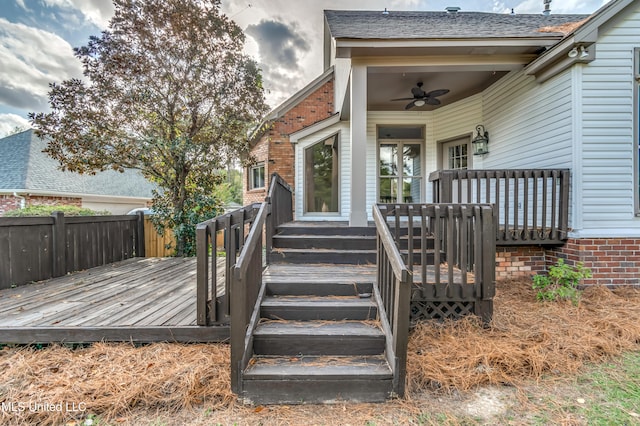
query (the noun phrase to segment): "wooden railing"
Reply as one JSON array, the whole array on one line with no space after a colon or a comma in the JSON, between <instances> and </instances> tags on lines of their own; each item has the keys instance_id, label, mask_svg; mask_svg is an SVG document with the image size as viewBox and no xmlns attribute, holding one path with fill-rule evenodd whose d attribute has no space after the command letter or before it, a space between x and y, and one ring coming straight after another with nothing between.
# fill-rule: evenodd
<instances>
[{"instance_id":1,"label":"wooden railing","mask_svg":"<svg viewBox=\"0 0 640 426\"><path fill-rule=\"evenodd\" d=\"M401 256L378 205L373 207L373 216L376 227L377 237L377 283L379 298L380 316L382 327L388 337L385 354L394 374L393 383L393 392L398 396L404 396L405 386L407 349L410 315L410 305L412 281L411 273Z\"/></svg>"},{"instance_id":2,"label":"wooden railing","mask_svg":"<svg viewBox=\"0 0 640 426\"><path fill-rule=\"evenodd\" d=\"M526 245L530 244L549 245L562 244L568 238L568 212L570 173L568 169L507 169L505 170L442 170L431 173L429 179L433 184L433 202L438 203L485 203L494 204L498 212L496 231L496 238L498 245Z\"/></svg>"},{"instance_id":3,"label":"wooden railing","mask_svg":"<svg viewBox=\"0 0 640 426\"><path fill-rule=\"evenodd\" d=\"M404 265L411 273L413 283L411 300L435 304L424 309L439 309L441 314L447 316L443 309L466 310L479 316L487 323L492 319L492 300L495 293L495 211L490 204L404 204L396 205L380 204L376 207L390 231L396 246L402 254ZM449 307L443 308L443 303L453 303Z\"/></svg>"},{"instance_id":4,"label":"wooden railing","mask_svg":"<svg viewBox=\"0 0 640 426\"><path fill-rule=\"evenodd\" d=\"M291 188L277 173L273 173L272 176L268 194L265 201L269 206L269 215L266 226L266 239L267 251L271 250L273 246L272 242L278 226L293 220L293 192Z\"/></svg>"},{"instance_id":5,"label":"wooden railing","mask_svg":"<svg viewBox=\"0 0 640 426\"><path fill-rule=\"evenodd\" d=\"M196 230L197 280L197 324L205 326L228 322L230 313L228 297L231 293L232 281L231 268L237 264L237 260L246 244L245 240L262 206L259 202L198 224ZM225 267L224 288L218 288L217 264L220 254L216 242L220 233L224 234L224 253Z\"/></svg>"},{"instance_id":6,"label":"wooden railing","mask_svg":"<svg viewBox=\"0 0 640 426\"><path fill-rule=\"evenodd\" d=\"M257 203L199 224L196 231L197 247L197 312L198 324L204 326L230 322L231 364L231 380L232 390L239 395L242 391L242 374L253 354L252 336L259 319L259 307L264 294L264 287L262 283L262 274L266 261L266 252L263 246L265 240L270 247L272 238L278 226L293 219L291 189L278 174L273 174L268 195L264 203ZM224 231L226 268L224 289L217 290L215 234Z\"/></svg>"},{"instance_id":7,"label":"wooden railing","mask_svg":"<svg viewBox=\"0 0 640 426\"><path fill-rule=\"evenodd\" d=\"M91 268L135 257L144 257L144 219L142 215L108 216L66 216L58 212L48 217L40 217L0 218L0 289L65 275L69 272Z\"/></svg>"}]
</instances>

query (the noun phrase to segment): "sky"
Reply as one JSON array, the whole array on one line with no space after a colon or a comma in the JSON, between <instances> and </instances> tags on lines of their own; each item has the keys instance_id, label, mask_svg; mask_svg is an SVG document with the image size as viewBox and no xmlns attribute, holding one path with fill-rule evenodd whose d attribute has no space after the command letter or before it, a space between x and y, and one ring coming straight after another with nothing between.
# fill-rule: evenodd
<instances>
[{"instance_id":1,"label":"sky","mask_svg":"<svg viewBox=\"0 0 640 426\"><path fill-rule=\"evenodd\" d=\"M106 28L113 13L113 4L108 0L0 0L0 138L16 128L29 128L28 112L48 112L47 94L50 83L59 83L70 78L82 78L82 69L79 62L73 55L72 48L85 45L91 35L98 35ZM442 11L448 6L459 6L464 11L507 13L513 8L516 14L542 13L544 0L227 0L222 0L222 12L233 19L247 34L245 52L255 58L261 66L268 105L277 106L323 72L322 51L323 9L402 10ZM608 0L554 0L551 5L551 13L593 13Z\"/></svg>"}]
</instances>

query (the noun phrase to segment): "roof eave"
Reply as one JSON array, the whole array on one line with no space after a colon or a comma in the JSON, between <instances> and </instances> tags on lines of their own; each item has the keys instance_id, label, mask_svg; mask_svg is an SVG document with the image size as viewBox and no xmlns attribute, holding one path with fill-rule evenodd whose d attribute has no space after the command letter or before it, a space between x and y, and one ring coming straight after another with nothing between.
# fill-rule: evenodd
<instances>
[{"instance_id":1,"label":"roof eave","mask_svg":"<svg viewBox=\"0 0 640 426\"><path fill-rule=\"evenodd\" d=\"M619 13L628 6L637 0L613 0L602 7L597 11L593 13L585 23L570 33L562 40L550 48L525 68L525 73L529 75L534 75L539 82L544 81L576 63L584 63L593 61L595 58L595 49L590 49L588 57L584 58L577 57L573 58L568 58L567 53L575 47L580 46L587 48L594 44L598 38L599 28Z\"/></svg>"},{"instance_id":2,"label":"roof eave","mask_svg":"<svg viewBox=\"0 0 640 426\"><path fill-rule=\"evenodd\" d=\"M249 138L250 144L253 145L259 140L274 121L281 117L312 93L320 88L324 84L333 78L334 71L334 67L332 66L319 76L268 113L259 124L252 133Z\"/></svg>"}]
</instances>

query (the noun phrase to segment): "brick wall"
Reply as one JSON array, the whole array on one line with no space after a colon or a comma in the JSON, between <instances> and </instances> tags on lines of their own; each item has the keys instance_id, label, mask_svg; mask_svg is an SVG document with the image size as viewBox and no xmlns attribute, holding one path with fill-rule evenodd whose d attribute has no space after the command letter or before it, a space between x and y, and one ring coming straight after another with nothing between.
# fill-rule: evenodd
<instances>
[{"instance_id":1,"label":"brick wall","mask_svg":"<svg viewBox=\"0 0 640 426\"><path fill-rule=\"evenodd\" d=\"M534 275L545 270L545 250L537 246L522 246L506 247L496 247L496 279L500 279L516 277L529 276Z\"/></svg>"},{"instance_id":2,"label":"brick wall","mask_svg":"<svg viewBox=\"0 0 640 426\"><path fill-rule=\"evenodd\" d=\"M83 206L81 198L73 197L40 196L25 195L25 206L46 205L71 205L79 207ZM7 211L19 209L21 204L21 199L9 194L0 195L0 215Z\"/></svg>"},{"instance_id":3,"label":"brick wall","mask_svg":"<svg viewBox=\"0 0 640 426\"><path fill-rule=\"evenodd\" d=\"M289 139L290 134L330 117L334 111L334 83L331 79L280 117L275 120L270 128L252 149L251 154L259 162L265 162L265 179L269 179L270 175L276 171L293 189L295 182L295 167L294 148ZM249 191L248 168L244 169L243 176L244 185L243 192L243 205L263 201L267 191Z\"/></svg>"},{"instance_id":4,"label":"brick wall","mask_svg":"<svg viewBox=\"0 0 640 426\"><path fill-rule=\"evenodd\" d=\"M583 262L585 267L591 269L594 278L584 280L584 284L627 285L640 285L640 238L597 238L595 239L569 239L564 246L548 251L547 258L547 266L555 264L558 258L563 258L567 264L574 265L578 262Z\"/></svg>"},{"instance_id":5,"label":"brick wall","mask_svg":"<svg viewBox=\"0 0 640 426\"><path fill-rule=\"evenodd\" d=\"M640 239L628 238L599 238L595 239L569 239L564 246L545 249L533 246L515 247L496 247L496 279L520 276L533 275L546 270L557 262L559 258L564 259L566 264L574 266L579 262L583 262L585 267L591 269L593 277L581 282L586 285L596 284L607 285L640 285Z\"/></svg>"}]
</instances>

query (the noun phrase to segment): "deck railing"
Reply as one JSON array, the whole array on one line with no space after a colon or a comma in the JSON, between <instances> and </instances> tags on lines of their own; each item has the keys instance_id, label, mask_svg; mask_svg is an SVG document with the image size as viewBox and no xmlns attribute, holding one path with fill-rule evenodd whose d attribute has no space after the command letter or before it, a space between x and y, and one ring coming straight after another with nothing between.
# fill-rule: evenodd
<instances>
[{"instance_id":1,"label":"deck railing","mask_svg":"<svg viewBox=\"0 0 640 426\"><path fill-rule=\"evenodd\" d=\"M265 201L269 206L269 214L266 225L266 249L271 251L273 238L277 231L278 226L293 220L293 192L291 188L277 173L273 173L272 176L268 194Z\"/></svg>"},{"instance_id":2,"label":"deck railing","mask_svg":"<svg viewBox=\"0 0 640 426\"><path fill-rule=\"evenodd\" d=\"M379 302L381 323L386 335L391 337L387 340L385 353L389 364L393 370L393 392L399 396L404 396L405 386L407 349L410 315L410 305L412 281L411 273L401 256L379 207L375 205L373 211L373 216L376 227L377 237L377 285L380 298Z\"/></svg>"},{"instance_id":3,"label":"deck railing","mask_svg":"<svg viewBox=\"0 0 640 426\"><path fill-rule=\"evenodd\" d=\"M379 204L374 208L379 212L401 254L406 268L412 273L412 318L461 316L467 313L473 313L481 317L484 322L490 322L492 314L492 300L495 293L495 210L488 204L403 204L397 205Z\"/></svg>"},{"instance_id":4,"label":"deck railing","mask_svg":"<svg viewBox=\"0 0 640 426\"><path fill-rule=\"evenodd\" d=\"M48 217L0 217L0 289L65 275L69 272L87 269L135 257L145 257L144 232L144 219L142 215L96 216L65 216L59 211Z\"/></svg>"},{"instance_id":5,"label":"deck railing","mask_svg":"<svg viewBox=\"0 0 640 426\"><path fill-rule=\"evenodd\" d=\"M231 294L232 278L231 269L235 264L246 244L246 238L262 207L262 203L256 203L198 224L196 230L197 278L197 324L205 326L228 322L230 313L229 301L227 296ZM218 289L217 262L220 255L216 242L218 233L224 233L224 252L225 266L224 289Z\"/></svg>"},{"instance_id":6,"label":"deck railing","mask_svg":"<svg viewBox=\"0 0 640 426\"><path fill-rule=\"evenodd\" d=\"M530 244L549 245L562 244L568 238L568 210L570 173L568 169L506 169L504 170L442 170L431 173L429 179L433 184L433 202L438 203L485 203L494 204L498 212L496 231L496 240L499 245L526 245Z\"/></svg>"}]
</instances>

